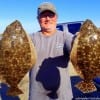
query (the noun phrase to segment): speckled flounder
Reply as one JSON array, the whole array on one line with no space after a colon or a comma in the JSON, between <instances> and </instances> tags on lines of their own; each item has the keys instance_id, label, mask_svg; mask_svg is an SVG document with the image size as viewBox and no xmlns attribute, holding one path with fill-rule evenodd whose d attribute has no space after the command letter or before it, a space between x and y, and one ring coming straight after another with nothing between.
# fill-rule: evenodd
<instances>
[{"instance_id":1,"label":"speckled flounder","mask_svg":"<svg viewBox=\"0 0 100 100\"><path fill-rule=\"evenodd\" d=\"M80 30L75 39L73 43L73 45L72 50L70 55L70 59L73 65L77 72L83 80L84 81L82 81L75 85L78 89L84 93L88 93L91 92L96 91L96 88L94 84L93 83L92 79L96 77L96 76L100 76L100 30L94 25L92 21L87 19L83 24L80 29Z\"/></svg>"},{"instance_id":2,"label":"speckled flounder","mask_svg":"<svg viewBox=\"0 0 100 100\"><path fill-rule=\"evenodd\" d=\"M9 95L15 96L21 94L22 92L17 86L18 84L29 70L33 67L36 61L36 54L34 46L30 38L23 28L21 24L17 19L16 21L15 21L6 27L6 28L3 34L2 33L2 37L0 41L0 74L4 75L3 76L3 77L9 85L10 87L7 93Z\"/></svg>"}]
</instances>

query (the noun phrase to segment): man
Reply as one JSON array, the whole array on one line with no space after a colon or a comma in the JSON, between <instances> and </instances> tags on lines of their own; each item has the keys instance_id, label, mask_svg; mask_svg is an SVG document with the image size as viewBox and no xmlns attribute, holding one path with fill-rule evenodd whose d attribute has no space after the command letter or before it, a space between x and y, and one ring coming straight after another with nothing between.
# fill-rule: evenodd
<instances>
[{"instance_id":1,"label":"man","mask_svg":"<svg viewBox=\"0 0 100 100\"><path fill-rule=\"evenodd\" d=\"M38 6L37 15L38 13L37 18L41 28L41 30L36 33L32 35L32 39L34 44L36 48L37 54L37 62L35 66L33 68L30 73L30 85L29 96L29 100L72 100L72 92L70 78L68 73L68 69L67 67L69 59L69 54L71 46L72 36L70 33L65 33L56 29L56 27L58 15L56 11L56 9L53 4L46 2Z\"/></svg>"}]
</instances>

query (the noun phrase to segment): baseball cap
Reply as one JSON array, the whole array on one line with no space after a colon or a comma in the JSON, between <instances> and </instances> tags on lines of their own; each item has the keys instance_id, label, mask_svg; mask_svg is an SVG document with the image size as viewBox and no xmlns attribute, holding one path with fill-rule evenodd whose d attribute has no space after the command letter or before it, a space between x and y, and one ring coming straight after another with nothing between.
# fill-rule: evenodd
<instances>
[{"instance_id":1,"label":"baseball cap","mask_svg":"<svg viewBox=\"0 0 100 100\"><path fill-rule=\"evenodd\" d=\"M37 12L38 16L45 11L50 11L56 14L57 15L56 9L54 5L53 4L48 2L45 2L39 5L41 6L38 7L38 11Z\"/></svg>"}]
</instances>

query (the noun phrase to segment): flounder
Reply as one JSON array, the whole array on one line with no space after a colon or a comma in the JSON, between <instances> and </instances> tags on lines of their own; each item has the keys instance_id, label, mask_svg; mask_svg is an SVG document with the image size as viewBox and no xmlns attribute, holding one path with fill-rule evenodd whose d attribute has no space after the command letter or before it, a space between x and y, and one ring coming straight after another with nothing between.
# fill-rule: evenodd
<instances>
[{"instance_id":1,"label":"flounder","mask_svg":"<svg viewBox=\"0 0 100 100\"><path fill-rule=\"evenodd\" d=\"M92 92L97 90L92 80L96 77L99 76L100 76L100 30L95 26L91 20L87 19L82 25L79 32L76 36L75 40L74 40L70 56L70 59L75 69L79 75L79 76L84 80L80 82L75 85L78 89L84 93L87 93Z\"/></svg>"},{"instance_id":2,"label":"flounder","mask_svg":"<svg viewBox=\"0 0 100 100\"><path fill-rule=\"evenodd\" d=\"M7 26L5 30L2 35L2 38L0 40L0 75L1 73L3 77L9 85L9 89L7 93L7 95L17 96L18 95L22 93L24 93L18 88L17 84L18 86L18 84L29 70L33 67L36 62L36 53L34 45L32 42L31 38L29 36L25 31L23 28L23 27L19 21L17 20L14 21L14 22Z\"/></svg>"}]
</instances>

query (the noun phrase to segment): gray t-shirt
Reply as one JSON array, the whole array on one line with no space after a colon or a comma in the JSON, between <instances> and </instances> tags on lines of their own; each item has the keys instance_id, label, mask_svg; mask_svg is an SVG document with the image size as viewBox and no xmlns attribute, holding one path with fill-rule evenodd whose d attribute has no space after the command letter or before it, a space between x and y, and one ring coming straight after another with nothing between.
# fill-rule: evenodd
<instances>
[{"instance_id":1,"label":"gray t-shirt","mask_svg":"<svg viewBox=\"0 0 100 100\"><path fill-rule=\"evenodd\" d=\"M32 39L36 49L37 55L37 61L35 65L32 69L30 73L30 100L35 100L35 97L37 100L42 100L42 96L44 100L50 100L45 98L53 98L53 99L58 98L58 100L71 100L72 96L71 85L70 78L67 69L68 69L67 67L69 59L69 55L71 47L71 44L73 37L71 33L66 33L57 30L57 32L51 36L46 36L44 35L40 32L38 32L32 35ZM38 99L37 93L38 94L40 93L41 95L40 99ZM64 94L66 91L66 95L68 94L67 98ZM66 77L65 78L65 79L62 78ZM44 98L43 96L44 94ZM46 94L46 97L45 96Z\"/></svg>"}]
</instances>

